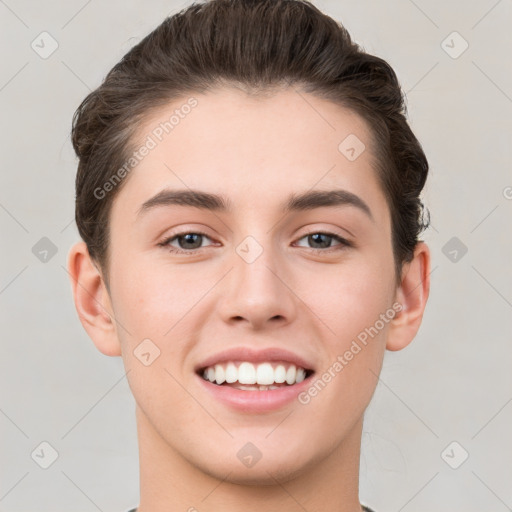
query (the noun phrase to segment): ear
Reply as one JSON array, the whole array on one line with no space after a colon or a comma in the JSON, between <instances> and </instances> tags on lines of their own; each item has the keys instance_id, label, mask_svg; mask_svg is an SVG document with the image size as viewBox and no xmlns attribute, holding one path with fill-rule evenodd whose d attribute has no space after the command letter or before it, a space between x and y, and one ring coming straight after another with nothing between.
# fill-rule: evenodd
<instances>
[{"instance_id":1,"label":"ear","mask_svg":"<svg viewBox=\"0 0 512 512\"><path fill-rule=\"evenodd\" d=\"M412 261L403 265L401 281L396 293L395 300L403 307L390 323L386 348L391 351L402 350L413 340L419 329L429 294L430 286L430 250L424 242L418 242L414 251Z\"/></svg>"},{"instance_id":2,"label":"ear","mask_svg":"<svg viewBox=\"0 0 512 512\"><path fill-rule=\"evenodd\" d=\"M72 291L76 309L82 325L100 352L110 356L121 356L121 346L118 338L113 310L109 295L102 275L95 265L84 242L79 242L72 246L68 254L67 266L71 281Z\"/></svg>"}]
</instances>

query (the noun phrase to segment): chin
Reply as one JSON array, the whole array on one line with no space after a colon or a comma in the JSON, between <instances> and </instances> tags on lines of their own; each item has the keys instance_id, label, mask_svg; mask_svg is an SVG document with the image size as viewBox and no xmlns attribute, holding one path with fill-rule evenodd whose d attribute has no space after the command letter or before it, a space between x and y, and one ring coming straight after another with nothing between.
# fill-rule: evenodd
<instances>
[{"instance_id":1,"label":"chin","mask_svg":"<svg viewBox=\"0 0 512 512\"><path fill-rule=\"evenodd\" d=\"M240 449L231 448L235 442L231 441L229 446L221 450L218 459L214 452L209 451L210 461L197 461L196 465L205 473L219 480L226 481L241 485L252 485L256 486L275 485L276 481L285 482L294 479L307 470L309 466L314 465L314 457L308 458L311 454L306 453L304 449L304 443L297 443L297 448L287 443L284 450L274 446L269 446L268 439L265 448L263 448L264 440L259 443L261 450L257 449L255 445L249 442L243 443ZM212 460L217 462L211 464Z\"/></svg>"},{"instance_id":2,"label":"chin","mask_svg":"<svg viewBox=\"0 0 512 512\"><path fill-rule=\"evenodd\" d=\"M221 481L226 481L237 485L260 486L275 486L277 481L283 483L292 480L304 472L305 467L297 467L294 463L283 461L278 462L268 461L265 464L261 459L256 465L251 468L244 467L239 463L232 464L221 467L217 466L209 471L205 468L205 472L210 474L213 477Z\"/></svg>"}]
</instances>

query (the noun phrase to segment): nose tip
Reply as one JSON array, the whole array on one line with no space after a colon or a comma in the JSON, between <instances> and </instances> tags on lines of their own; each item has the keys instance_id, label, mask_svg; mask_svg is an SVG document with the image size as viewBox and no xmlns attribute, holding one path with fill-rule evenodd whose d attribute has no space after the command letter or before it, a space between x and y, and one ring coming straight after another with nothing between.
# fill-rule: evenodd
<instances>
[{"instance_id":1,"label":"nose tip","mask_svg":"<svg viewBox=\"0 0 512 512\"><path fill-rule=\"evenodd\" d=\"M268 322L275 324L290 321L294 312L292 294L277 271L271 267L276 267L276 261L272 259L270 251L262 251L257 258L250 262L242 256L235 262L235 266L227 277L223 293L223 297L220 308L225 321L238 323L245 320L255 328L260 328ZM249 254L254 255L256 247L251 241L247 241L247 251L245 255Z\"/></svg>"}]
</instances>

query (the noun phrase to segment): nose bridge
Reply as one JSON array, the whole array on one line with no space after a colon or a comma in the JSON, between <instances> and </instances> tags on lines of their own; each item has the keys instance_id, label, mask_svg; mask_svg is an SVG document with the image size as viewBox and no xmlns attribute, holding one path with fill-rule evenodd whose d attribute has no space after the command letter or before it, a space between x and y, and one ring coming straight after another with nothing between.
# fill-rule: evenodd
<instances>
[{"instance_id":1,"label":"nose bridge","mask_svg":"<svg viewBox=\"0 0 512 512\"><path fill-rule=\"evenodd\" d=\"M247 235L235 248L231 261L233 266L224 295L222 312L226 320L234 318L244 318L255 326L261 325L268 320L278 317L289 321L293 313L293 301L290 295L290 291L284 283L284 276L280 276L282 259L272 240L271 235L263 233L255 236Z\"/></svg>"}]
</instances>

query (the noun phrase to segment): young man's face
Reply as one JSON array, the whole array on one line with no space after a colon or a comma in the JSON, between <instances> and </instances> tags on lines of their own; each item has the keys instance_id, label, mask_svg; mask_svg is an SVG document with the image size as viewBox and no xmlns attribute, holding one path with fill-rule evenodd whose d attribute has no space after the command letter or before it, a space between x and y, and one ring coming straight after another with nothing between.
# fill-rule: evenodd
<instances>
[{"instance_id":1,"label":"young man's face","mask_svg":"<svg viewBox=\"0 0 512 512\"><path fill-rule=\"evenodd\" d=\"M137 402L138 428L166 453L182 458L213 477L243 482L267 482L271 476L286 479L359 444L362 415L374 391L386 344L390 345L398 309L389 209L372 164L369 130L358 116L329 102L290 89L260 100L231 89L223 89L204 95L194 95L198 102L167 134L158 129L188 98L158 110L140 129L136 148L151 138L157 143L131 172L126 183L114 200L110 220L110 311L115 320L111 330L92 335L101 351L115 355L119 343L130 387ZM236 389L237 383L227 385L207 382L202 375L205 366L214 367L217 361L221 368L210 376L221 379L231 361L239 372L238 378L251 380L250 362L260 377L280 382L277 389L262 390ZM162 201L143 205L163 191L193 191L224 197L228 209L214 209ZM341 191L335 203L286 210L289 200L314 191ZM282 383L283 366L292 383L294 356L313 374L299 384ZM238 354L225 354L234 349L247 350Z\"/></svg>"}]
</instances>

